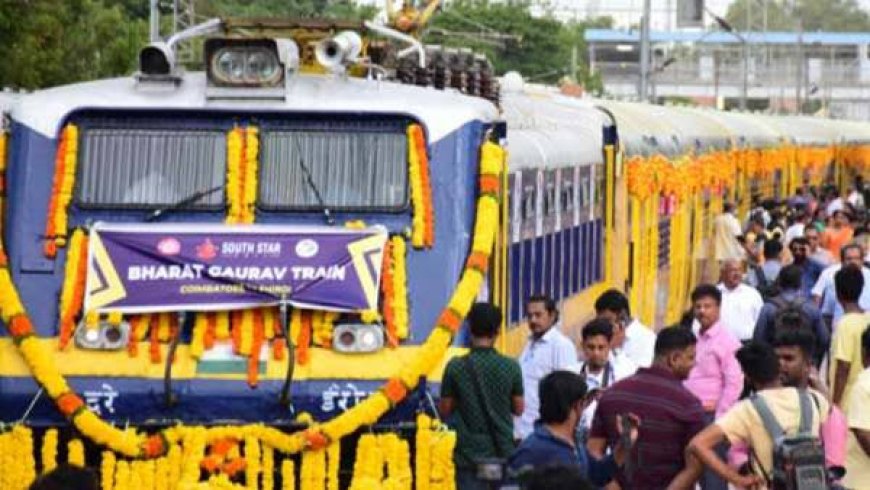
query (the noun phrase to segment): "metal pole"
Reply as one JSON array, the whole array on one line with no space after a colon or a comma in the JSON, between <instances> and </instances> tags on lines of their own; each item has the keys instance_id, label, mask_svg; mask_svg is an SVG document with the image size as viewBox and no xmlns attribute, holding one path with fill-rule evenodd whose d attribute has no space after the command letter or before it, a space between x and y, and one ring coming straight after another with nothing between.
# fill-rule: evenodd
<instances>
[{"instance_id":1,"label":"metal pole","mask_svg":"<svg viewBox=\"0 0 870 490\"><path fill-rule=\"evenodd\" d=\"M156 42L160 40L159 19L159 11L158 0L150 0L150 24L149 29L151 42Z\"/></svg>"},{"instance_id":2,"label":"metal pole","mask_svg":"<svg viewBox=\"0 0 870 490\"><path fill-rule=\"evenodd\" d=\"M749 68L748 64L749 60L749 47L748 38L744 37L743 42L743 55L742 78L742 86L740 102L740 109L743 111L747 110L748 86L748 80Z\"/></svg>"},{"instance_id":3,"label":"metal pole","mask_svg":"<svg viewBox=\"0 0 870 490\"><path fill-rule=\"evenodd\" d=\"M798 17L797 22L798 31L796 69L797 77L796 81L795 102L795 113L800 115L802 102L802 89L804 76L803 72L804 66L802 39L802 21L800 17Z\"/></svg>"},{"instance_id":4,"label":"metal pole","mask_svg":"<svg viewBox=\"0 0 870 490\"><path fill-rule=\"evenodd\" d=\"M643 7L643 16L641 20L640 58L640 72L639 99L644 102L648 101L648 91L650 67L650 28L651 0L644 0Z\"/></svg>"},{"instance_id":5,"label":"metal pole","mask_svg":"<svg viewBox=\"0 0 870 490\"><path fill-rule=\"evenodd\" d=\"M743 50L742 57L742 86L740 102L739 106L741 111L747 111L748 84L748 74L749 68L748 64L749 60L749 45L748 41L749 31L751 31L751 9L752 1L746 3L746 14L744 35L741 38Z\"/></svg>"}]
</instances>

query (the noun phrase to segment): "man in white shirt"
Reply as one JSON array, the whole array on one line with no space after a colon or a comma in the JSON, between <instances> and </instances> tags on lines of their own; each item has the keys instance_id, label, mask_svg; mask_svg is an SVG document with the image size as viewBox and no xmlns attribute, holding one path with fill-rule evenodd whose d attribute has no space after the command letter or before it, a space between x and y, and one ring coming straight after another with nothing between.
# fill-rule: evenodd
<instances>
[{"instance_id":1,"label":"man in white shirt","mask_svg":"<svg viewBox=\"0 0 870 490\"><path fill-rule=\"evenodd\" d=\"M611 353L613 358L619 362L620 358L627 358L636 367L648 367L652 364L656 335L653 331L631 316L629 303L627 297L617 289L610 289L601 294L596 301L594 307L598 317L608 319L614 326L614 333L611 345Z\"/></svg>"},{"instance_id":2,"label":"man in white shirt","mask_svg":"<svg viewBox=\"0 0 870 490\"><path fill-rule=\"evenodd\" d=\"M714 252L716 260L736 259L744 257L744 250L737 238L742 235L742 230L738 219L734 214L734 205L731 203L725 203L723 207L723 213L715 218L714 223L714 231L713 235L714 241Z\"/></svg>"},{"instance_id":3,"label":"man in white shirt","mask_svg":"<svg viewBox=\"0 0 870 490\"><path fill-rule=\"evenodd\" d=\"M558 324L558 313L555 302L547 296L531 296L526 305L526 315L531 334L520 356L519 360L522 372L525 401L525 409L522 415L514 420L514 431L517 439L523 439L534 431L534 423L539 417L540 402L538 396L538 387L540 380L550 373L557 370L570 370L577 366L577 353L573 342L560 332Z\"/></svg>"},{"instance_id":4,"label":"man in white shirt","mask_svg":"<svg viewBox=\"0 0 870 490\"><path fill-rule=\"evenodd\" d=\"M630 361L618 362L611 354L611 343L613 339L614 327L612 322L606 318L598 317L586 324L582 330L582 349L584 360L577 369L578 374L584 377L590 394L594 394L594 398L583 411L578 429L584 436L579 440L585 440L585 433L590 429L597 404L597 399L603 391L618 381L634 374L637 369Z\"/></svg>"},{"instance_id":5,"label":"man in white shirt","mask_svg":"<svg viewBox=\"0 0 870 490\"><path fill-rule=\"evenodd\" d=\"M743 262L738 260L727 260L722 263L720 271L720 282L717 287L722 293L720 321L737 339L744 343L751 340L755 326L764 303L762 296L756 289L742 282L743 276Z\"/></svg>"},{"instance_id":6,"label":"man in white shirt","mask_svg":"<svg viewBox=\"0 0 870 490\"><path fill-rule=\"evenodd\" d=\"M836 326L843 314L843 308L837 300L834 282L834 277L844 264L854 265L861 268L864 277L865 285L861 293L859 304L865 311L870 311L870 270L863 263L864 252L860 245L851 242L842 248L840 258L842 262L831 265L824 269L812 289L813 298L819 306L823 318L829 326Z\"/></svg>"}]
</instances>

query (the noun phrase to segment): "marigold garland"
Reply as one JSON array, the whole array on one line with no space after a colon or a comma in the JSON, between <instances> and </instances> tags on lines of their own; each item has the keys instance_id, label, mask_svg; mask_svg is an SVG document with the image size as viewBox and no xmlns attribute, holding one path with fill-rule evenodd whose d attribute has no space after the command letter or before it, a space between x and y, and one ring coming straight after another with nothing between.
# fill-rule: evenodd
<instances>
[{"instance_id":1,"label":"marigold garland","mask_svg":"<svg viewBox=\"0 0 870 490\"><path fill-rule=\"evenodd\" d=\"M111 451L103 451L102 454L100 470L101 478L101 490L112 490L116 487L114 485L115 479L116 459L114 453Z\"/></svg>"},{"instance_id":2,"label":"marigold garland","mask_svg":"<svg viewBox=\"0 0 870 490\"><path fill-rule=\"evenodd\" d=\"M57 456L58 434L57 429L51 428L44 432L41 450L41 461L42 473L46 473L54 469L57 465Z\"/></svg>"},{"instance_id":3,"label":"marigold garland","mask_svg":"<svg viewBox=\"0 0 870 490\"><path fill-rule=\"evenodd\" d=\"M265 446L262 449L262 481L261 486L262 490L274 490L274 451L271 447Z\"/></svg>"},{"instance_id":4,"label":"marigold garland","mask_svg":"<svg viewBox=\"0 0 870 490\"><path fill-rule=\"evenodd\" d=\"M282 490L295 490L296 486L295 471L295 465L293 461L289 459L284 459L281 466L281 470Z\"/></svg>"},{"instance_id":5,"label":"marigold garland","mask_svg":"<svg viewBox=\"0 0 870 490\"><path fill-rule=\"evenodd\" d=\"M115 487L116 490L125 490L130 487L131 473L130 463L127 461L121 460L116 462Z\"/></svg>"},{"instance_id":6,"label":"marigold garland","mask_svg":"<svg viewBox=\"0 0 870 490\"><path fill-rule=\"evenodd\" d=\"M362 434L358 440L352 478L349 490L367 490L380 488L383 477L384 459L381 447L378 442L378 436L374 434Z\"/></svg>"},{"instance_id":7,"label":"marigold garland","mask_svg":"<svg viewBox=\"0 0 870 490\"><path fill-rule=\"evenodd\" d=\"M380 436L381 444L386 455L387 477L383 482L383 488L386 490L412 490L413 477L410 465L410 451L408 442L398 437L396 434L388 433Z\"/></svg>"},{"instance_id":8,"label":"marigold garland","mask_svg":"<svg viewBox=\"0 0 870 490\"><path fill-rule=\"evenodd\" d=\"M245 128L236 127L227 134L227 199L229 204L226 222L230 224L253 223L255 219L255 207L257 187L257 177L259 142L258 129L252 126Z\"/></svg>"},{"instance_id":9,"label":"marigold garland","mask_svg":"<svg viewBox=\"0 0 870 490\"><path fill-rule=\"evenodd\" d=\"M385 391L392 392L398 382L391 381L390 387L380 390L337 417L306 431L288 434L278 429L257 424L234 427L173 427L162 432L168 444L160 445L161 455L150 449L154 439L130 430L124 430L111 426L88 409L77 409L68 416L80 433L94 443L131 458L159 458L168 450L170 481L179 483L182 488L196 486L199 479L200 463L205 455L205 447L209 440L232 435L250 437L280 452L290 454L310 449L303 454L320 459L328 452L321 449L364 426L373 424L397 402L398 396L388 397ZM11 332L21 355L30 368L34 377L52 399L59 402L63 394L72 392L65 379L59 372L47 348L27 329L15 329ZM441 361L452 340L452 330L440 321L420 348L420 354L393 376L408 390L415 388L420 377L430 372ZM498 196L481 192L478 203L471 253L491 254L497 230ZM466 267L446 308L462 317L468 311L483 281L485 270ZM24 315L24 309L7 268L0 267L0 317L6 321L15 316ZM503 169L504 151L495 144L485 143L481 150L481 172L496 175ZM325 482L324 465L309 460L305 488L312 488L312 482ZM295 331L307 347L311 334L310 315L307 321L303 320L306 315L299 314ZM117 464L116 487L127 483L119 477L127 463L121 460ZM451 469L437 465L442 479ZM83 451L80 459L77 450L73 445L73 460L84 460ZM5 263L6 256L0 250L1 263ZM131 478L136 480L138 476L130 472ZM184 448L182 453L178 443Z\"/></svg>"},{"instance_id":10,"label":"marigold garland","mask_svg":"<svg viewBox=\"0 0 870 490\"><path fill-rule=\"evenodd\" d=\"M430 183L429 166L425 136L421 126L413 124L408 127L407 133L408 141L408 152L409 178L411 190L411 200L413 213L412 218L412 243L415 248L431 248L434 244L434 212L432 198L432 191Z\"/></svg>"},{"instance_id":11,"label":"marigold garland","mask_svg":"<svg viewBox=\"0 0 870 490\"><path fill-rule=\"evenodd\" d=\"M247 486L251 490L257 490L258 486L258 480L261 469L260 462L261 454L259 441L254 436L249 436L245 438L245 458L246 464L245 475Z\"/></svg>"},{"instance_id":12,"label":"marigold garland","mask_svg":"<svg viewBox=\"0 0 870 490\"><path fill-rule=\"evenodd\" d=\"M398 236L392 236L391 241L392 262L393 268L392 274L393 288L393 302L394 328L395 334L398 339L406 339L409 334L409 314L407 284L406 255L406 247L404 239Z\"/></svg>"},{"instance_id":13,"label":"marigold garland","mask_svg":"<svg viewBox=\"0 0 870 490\"><path fill-rule=\"evenodd\" d=\"M74 466L85 467L85 456L83 443L80 439L76 438L69 441L67 446L68 454L68 463Z\"/></svg>"},{"instance_id":14,"label":"marigold garland","mask_svg":"<svg viewBox=\"0 0 870 490\"><path fill-rule=\"evenodd\" d=\"M416 490L430 490L431 473L432 419L423 413L419 413L416 420L417 428L415 439L415 474Z\"/></svg>"},{"instance_id":15,"label":"marigold garland","mask_svg":"<svg viewBox=\"0 0 870 490\"><path fill-rule=\"evenodd\" d=\"M44 251L45 257L54 258L58 248L66 246L68 209L72 196L76 173L78 142L78 128L72 124L67 124L62 131L58 147L55 163L55 170L46 221Z\"/></svg>"},{"instance_id":16,"label":"marigold garland","mask_svg":"<svg viewBox=\"0 0 870 490\"><path fill-rule=\"evenodd\" d=\"M339 490L339 472L341 463L340 459L341 453L341 448L340 441L334 441L326 448L327 466L327 473L326 490Z\"/></svg>"}]
</instances>

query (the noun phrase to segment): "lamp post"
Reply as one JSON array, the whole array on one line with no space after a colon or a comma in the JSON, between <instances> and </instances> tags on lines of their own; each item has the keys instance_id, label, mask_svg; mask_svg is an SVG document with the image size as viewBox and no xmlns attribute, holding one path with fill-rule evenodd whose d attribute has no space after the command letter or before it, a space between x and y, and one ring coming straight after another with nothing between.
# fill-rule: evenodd
<instances>
[{"instance_id":1,"label":"lamp post","mask_svg":"<svg viewBox=\"0 0 870 490\"><path fill-rule=\"evenodd\" d=\"M708 10L708 12L722 29L722 30L731 34L737 38L741 42L743 55L742 58L742 85L739 109L746 111L747 108L748 88L748 76L749 46L748 39L735 30L725 19Z\"/></svg>"},{"instance_id":2,"label":"lamp post","mask_svg":"<svg viewBox=\"0 0 870 490\"><path fill-rule=\"evenodd\" d=\"M651 0L644 0L643 7L643 15L641 21L640 44L640 68L639 95L640 102L648 102L649 90L650 58L650 27L651 5Z\"/></svg>"}]
</instances>

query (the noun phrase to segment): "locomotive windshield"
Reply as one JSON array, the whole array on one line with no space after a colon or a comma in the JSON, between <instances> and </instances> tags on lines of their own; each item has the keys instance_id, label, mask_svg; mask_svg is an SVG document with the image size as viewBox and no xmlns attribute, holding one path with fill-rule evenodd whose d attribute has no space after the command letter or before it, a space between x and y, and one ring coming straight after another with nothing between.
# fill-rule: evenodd
<instances>
[{"instance_id":1,"label":"locomotive windshield","mask_svg":"<svg viewBox=\"0 0 870 490\"><path fill-rule=\"evenodd\" d=\"M171 205L187 196L202 190L221 186L226 176L226 135L221 130L168 130L117 128L86 128L82 131L80 157L80 182L78 200L79 206L104 208L115 207L148 209ZM222 190L203 197L196 205L211 208L222 205L224 199Z\"/></svg>"},{"instance_id":2,"label":"locomotive windshield","mask_svg":"<svg viewBox=\"0 0 870 490\"><path fill-rule=\"evenodd\" d=\"M347 121L320 121L306 124L272 123L261 126L260 140L258 207L271 211L310 211L324 207L335 210L362 211L403 211L408 206L407 141L404 124L365 124ZM193 128L173 128L150 121L143 128L133 124L103 124L85 122L82 126L79 155L80 169L77 203L81 208L120 209L157 209L174 204L188 196L221 186L226 178L227 158L226 122L199 123ZM199 198L190 208L215 210L225 205L223 188ZM314 188L319 190L323 202L315 195Z\"/></svg>"},{"instance_id":3,"label":"locomotive windshield","mask_svg":"<svg viewBox=\"0 0 870 490\"><path fill-rule=\"evenodd\" d=\"M332 209L402 209L407 201L407 137L402 133L331 131L303 131L282 130L262 132L262 175L259 194L262 207L274 209L309 209L318 207L318 200L311 186L307 184L303 165L309 170L314 184L321 193L324 205Z\"/></svg>"}]
</instances>

